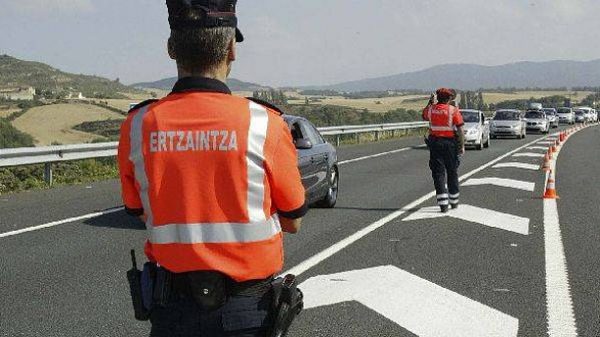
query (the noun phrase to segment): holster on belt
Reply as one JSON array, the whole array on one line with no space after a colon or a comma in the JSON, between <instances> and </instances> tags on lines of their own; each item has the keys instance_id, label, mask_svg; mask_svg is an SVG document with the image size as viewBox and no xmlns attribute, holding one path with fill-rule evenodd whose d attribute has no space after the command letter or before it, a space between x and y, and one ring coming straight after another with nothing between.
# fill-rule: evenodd
<instances>
[{"instance_id":1,"label":"holster on belt","mask_svg":"<svg viewBox=\"0 0 600 337\"><path fill-rule=\"evenodd\" d=\"M273 292L274 310L273 314L274 320L272 328L268 336L271 337L282 337L286 335L295 318L300 314L303 309L303 293L297 287L297 281L295 275L288 275L284 278L278 278L273 281Z\"/></svg>"}]
</instances>

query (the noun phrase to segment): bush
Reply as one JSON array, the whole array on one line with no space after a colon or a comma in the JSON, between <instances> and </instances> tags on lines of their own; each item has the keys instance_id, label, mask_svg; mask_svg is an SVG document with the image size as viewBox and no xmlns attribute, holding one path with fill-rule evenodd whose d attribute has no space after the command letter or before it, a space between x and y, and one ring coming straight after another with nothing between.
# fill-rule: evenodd
<instances>
[{"instance_id":1,"label":"bush","mask_svg":"<svg viewBox=\"0 0 600 337\"><path fill-rule=\"evenodd\" d=\"M18 130L6 119L0 118L0 149L3 148L31 147L34 146L34 139L29 135Z\"/></svg>"}]
</instances>

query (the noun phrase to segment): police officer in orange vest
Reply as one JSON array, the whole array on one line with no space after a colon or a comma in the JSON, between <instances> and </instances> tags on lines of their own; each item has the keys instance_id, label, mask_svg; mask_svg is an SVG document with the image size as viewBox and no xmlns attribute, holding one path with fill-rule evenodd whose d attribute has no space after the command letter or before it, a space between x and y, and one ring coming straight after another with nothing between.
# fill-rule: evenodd
<instances>
[{"instance_id":1,"label":"police officer in orange vest","mask_svg":"<svg viewBox=\"0 0 600 337\"><path fill-rule=\"evenodd\" d=\"M168 54L176 61L179 78L170 95L160 100L147 101L133 108L122 127L118 156L124 204L128 213L141 218L146 224L148 235L145 250L148 260L141 274L132 274L130 285L137 319L149 318L152 324L151 336L268 336L274 329L282 295L274 290L274 284L282 284L289 292L293 286L291 278L274 282L274 278L283 268L283 232L296 233L308 208L305 202L305 192L297 165L297 155L288 126L276 109L231 94L225 81L237 56L236 43L243 42L243 36L237 27L236 0L167 0L171 33L168 43Z\"/></svg>"},{"instance_id":2,"label":"police officer in orange vest","mask_svg":"<svg viewBox=\"0 0 600 337\"><path fill-rule=\"evenodd\" d=\"M442 88L437 90L436 94L438 102L436 105L433 94L428 105L423 111L423 119L430 122L429 138L427 142L430 150L430 160L429 164L433 177L438 205L443 213L448 212L450 205L454 209L458 208L460 195L459 186L458 168L460 164L459 156L465 153L463 128L464 122L461 114L458 108L449 104L456 96L455 91L451 89Z\"/></svg>"}]
</instances>

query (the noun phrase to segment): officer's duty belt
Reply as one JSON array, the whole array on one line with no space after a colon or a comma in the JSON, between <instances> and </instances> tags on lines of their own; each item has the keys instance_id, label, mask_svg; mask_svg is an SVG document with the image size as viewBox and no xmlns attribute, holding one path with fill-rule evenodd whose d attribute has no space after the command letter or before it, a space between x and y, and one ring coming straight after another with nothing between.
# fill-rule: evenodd
<instances>
[{"instance_id":1,"label":"officer's duty belt","mask_svg":"<svg viewBox=\"0 0 600 337\"><path fill-rule=\"evenodd\" d=\"M260 280L254 280L242 282L237 282L230 278L222 274L218 274L218 276L222 277L225 290L227 296L239 296L258 297L262 296L272 289L273 277ZM196 278L201 279L211 272L197 271L199 272L177 273L179 274L172 273L172 289L174 293L184 297L192 297L192 290L195 285L190 281Z\"/></svg>"}]
</instances>

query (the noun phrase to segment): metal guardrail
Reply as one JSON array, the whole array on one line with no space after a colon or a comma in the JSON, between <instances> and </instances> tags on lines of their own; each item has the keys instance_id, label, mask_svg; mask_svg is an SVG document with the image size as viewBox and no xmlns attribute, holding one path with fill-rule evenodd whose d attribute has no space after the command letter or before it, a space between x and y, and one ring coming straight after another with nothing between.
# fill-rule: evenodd
<instances>
[{"instance_id":1,"label":"metal guardrail","mask_svg":"<svg viewBox=\"0 0 600 337\"><path fill-rule=\"evenodd\" d=\"M116 142L108 143L82 144L30 148L0 149L0 168L37 164L45 164L45 180L48 185L52 185L52 164L59 162L110 157L116 156L118 143ZM335 145L340 146L340 138L344 135L368 133L375 133L375 139L379 141L380 133L401 130L419 129L428 127L428 122L410 122L406 123L377 124L367 125L356 125L325 127L318 128L319 132L324 136L336 136Z\"/></svg>"}]
</instances>

